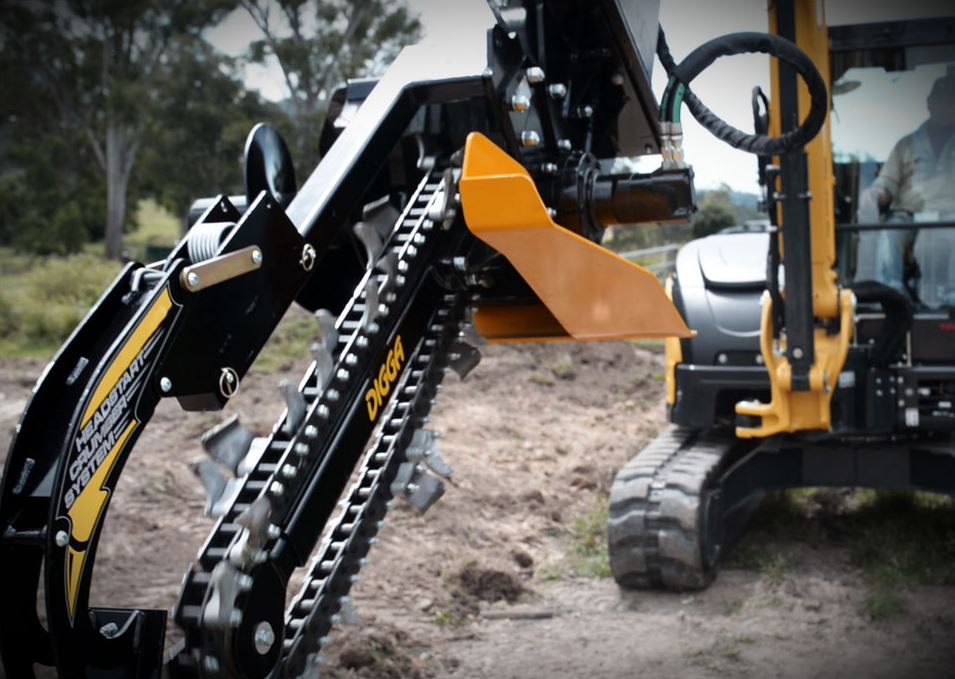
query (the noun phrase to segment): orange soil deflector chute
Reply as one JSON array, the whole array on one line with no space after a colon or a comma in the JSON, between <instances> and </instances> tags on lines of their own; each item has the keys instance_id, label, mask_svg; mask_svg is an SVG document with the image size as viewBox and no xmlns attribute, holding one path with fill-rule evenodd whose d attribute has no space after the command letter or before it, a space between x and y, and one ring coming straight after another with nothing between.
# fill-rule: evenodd
<instances>
[{"instance_id":1,"label":"orange soil deflector chute","mask_svg":"<svg viewBox=\"0 0 955 679\"><path fill-rule=\"evenodd\" d=\"M667 296L657 278L649 271L564 228L552 221L531 177L523 167L482 134L472 132L467 140L460 184L460 191L466 224L474 235L504 255L526 281L571 337L578 340L602 340L669 336L688 337L692 334Z\"/></svg>"}]
</instances>

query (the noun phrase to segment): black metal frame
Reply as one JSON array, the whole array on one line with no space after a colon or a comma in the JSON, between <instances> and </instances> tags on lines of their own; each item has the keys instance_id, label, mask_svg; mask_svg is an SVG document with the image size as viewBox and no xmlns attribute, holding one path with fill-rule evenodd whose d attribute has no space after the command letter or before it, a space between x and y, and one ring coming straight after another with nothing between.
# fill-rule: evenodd
<instances>
[{"instance_id":1,"label":"black metal frame","mask_svg":"<svg viewBox=\"0 0 955 679\"><path fill-rule=\"evenodd\" d=\"M290 304L296 299L308 308L351 291L362 278L349 269L336 269L336 248L352 239L350 229L363 205L380 196L380 177L390 156L412 135L430 132L415 126L420 117L435 123L433 155L420 154L406 165L422 176L438 156L447 161L473 129L491 135L531 169L549 195L561 195L565 183L582 181L575 173L542 174L539 163L564 161L598 149L615 149L617 117L623 108L620 93L602 110L599 95L613 89L612 74L623 59L643 118L620 123L638 125L650 135L650 152L659 135L646 72L616 25L613 47L590 53L591 44L556 39L548 31L565 30L577 40L593 40L595 33L573 25L548 26L553 19L543 1L525 0L522 12L501 13L504 25L474 29L473 44L456 44L452 60L421 46L405 50L371 92L286 209L265 191L245 209L222 197L208 203L196 226L225 222L237 225L216 253L223 256L257 244L264 258L259 268L198 292L188 292L179 278L190 260L185 242L177 247L161 269L129 265L55 358L31 400L6 463L0 506L0 558L5 567L0 586L0 655L11 676L31 677L35 663L54 665L68 677L158 677L161 667L165 612L88 608L88 595L97 541L109 500L104 500L86 549L75 615L68 615L63 604L63 562L71 557L55 535L64 527L64 494L80 416L109 366L136 330L136 322L163 294L172 297L172 309L153 335L158 348L131 395L137 425L102 485L107 494L113 489L136 439L162 396L176 396L186 409L220 409L229 398L219 383L223 367L241 379ZM374 425L361 415L363 378L354 387L344 388L338 398L349 399L329 425L327 446L303 474L304 491L276 505L281 531L266 563L251 570L252 582L242 601L257 613L248 619L281 625L287 576L308 557ZM497 285L486 289L450 269L455 256L478 254L487 265L486 251L476 248L460 217L443 234L440 247L421 246L422 270L408 276L408 288L389 302L394 308L383 340L402 332L409 343L421 336L439 297L447 291L505 297L529 292L501 257L480 273L497 279ZM536 62L567 77L573 104L594 102L595 118L553 103L544 82L533 83L545 143L535 150L520 147L508 96ZM615 177L606 197L579 191L580 201L608 201L602 208L633 212L633 196L663 196L669 200L652 205L654 219L684 213L693 197L687 172L669 177ZM260 656L240 646L227 661L252 676L265 676L276 662L278 650ZM186 639L198 649L231 648L232 638L245 639L250 631L242 625L213 639ZM573 8L599 27L620 5L608 2ZM37 618L37 584L45 561L49 633ZM320 270L348 273L330 284L322 297L314 292ZM191 655L177 667L184 677L204 674ZM113 621L121 629L114 637L101 632L102 626ZM371 370L385 349L356 367ZM191 571L187 583L210 575ZM591 73L585 66L593 58L601 67ZM176 620L185 620L185 606L179 606ZM408 191L385 183L385 191ZM581 214L601 207L581 205ZM572 138L572 149L557 141Z\"/></svg>"}]
</instances>

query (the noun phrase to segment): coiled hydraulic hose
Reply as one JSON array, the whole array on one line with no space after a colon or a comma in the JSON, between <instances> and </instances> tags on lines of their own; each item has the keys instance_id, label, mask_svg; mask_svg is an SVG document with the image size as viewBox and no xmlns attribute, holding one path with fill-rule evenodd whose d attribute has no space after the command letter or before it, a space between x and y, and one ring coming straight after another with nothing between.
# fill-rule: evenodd
<instances>
[{"instance_id":1,"label":"coiled hydraulic hose","mask_svg":"<svg viewBox=\"0 0 955 679\"><path fill-rule=\"evenodd\" d=\"M736 148L759 155L781 155L800 149L810 142L824 125L828 109L828 95L824 80L809 56L790 41L775 35L753 32L733 33L713 39L696 48L677 66L667 46L664 32L661 27L658 35L657 54L670 77L661 102L660 120L663 128L669 129L671 124L680 124L680 110L684 100L695 119L716 137ZM811 101L810 110L806 118L797 128L776 137L760 134L747 134L722 120L702 103L689 88L689 83L719 57L747 53L765 53L777 57L793 67L807 84Z\"/></svg>"}]
</instances>

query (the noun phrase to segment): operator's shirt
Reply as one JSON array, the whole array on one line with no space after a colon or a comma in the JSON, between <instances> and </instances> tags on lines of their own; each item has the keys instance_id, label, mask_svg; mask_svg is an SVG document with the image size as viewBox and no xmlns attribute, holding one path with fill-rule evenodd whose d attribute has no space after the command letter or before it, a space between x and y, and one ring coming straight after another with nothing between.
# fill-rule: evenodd
<instances>
[{"instance_id":1,"label":"operator's shirt","mask_svg":"<svg viewBox=\"0 0 955 679\"><path fill-rule=\"evenodd\" d=\"M916 130L898 141L881 169L875 184L889 192L892 198L890 209L894 211L955 213L955 135L951 136L937 156L933 151L926 121Z\"/></svg>"}]
</instances>

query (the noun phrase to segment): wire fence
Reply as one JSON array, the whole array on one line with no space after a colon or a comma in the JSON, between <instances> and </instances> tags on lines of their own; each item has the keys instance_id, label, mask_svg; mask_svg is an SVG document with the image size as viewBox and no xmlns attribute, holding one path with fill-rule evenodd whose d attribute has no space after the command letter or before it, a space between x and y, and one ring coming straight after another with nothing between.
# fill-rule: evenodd
<instances>
[{"instance_id":1,"label":"wire fence","mask_svg":"<svg viewBox=\"0 0 955 679\"><path fill-rule=\"evenodd\" d=\"M632 250L618 253L622 257L638 264L649 270L661 279L670 274L674 269L677 253L681 245L674 243L636 250Z\"/></svg>"}]
</instances>

